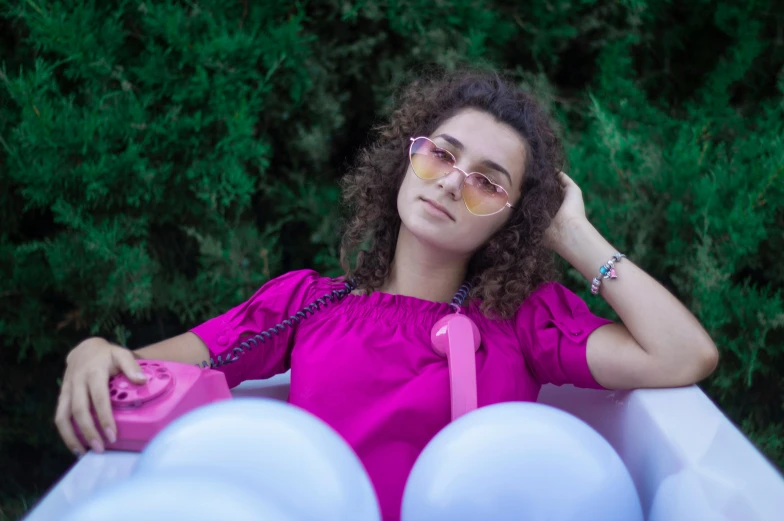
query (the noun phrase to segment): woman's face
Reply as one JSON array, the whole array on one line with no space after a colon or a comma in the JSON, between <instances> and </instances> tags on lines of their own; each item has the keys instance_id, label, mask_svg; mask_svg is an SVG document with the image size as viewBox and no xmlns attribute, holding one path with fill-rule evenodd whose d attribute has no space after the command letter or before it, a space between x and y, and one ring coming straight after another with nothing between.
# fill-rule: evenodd
<instances>
[{"instance_id":1,"label":"woman's face","mask_svg":"<svg viewBox=\"0 0 784 521\"><path fill-rule=\"evenodd\" d=\"M509 192L509 204L516 205L519 199L526 154L525 142L513 128L497 121L488 113L475 109L464 109L440 125L429 137L438 147L449 151L455 156L457 167L444 177L432 180L423 180L415 175L410 164L398 194L397 204L402 226L420 240L439 249L459 254L471 254L482 246L509 218L513 210L508 207L498 213L488 216L478 216L470 213L464 204L461 189L465 176L458 168L468 173L475 172L482 173ZM446 213L437 210L431 202L444 208Z\"/></svg>"}]
</instances>

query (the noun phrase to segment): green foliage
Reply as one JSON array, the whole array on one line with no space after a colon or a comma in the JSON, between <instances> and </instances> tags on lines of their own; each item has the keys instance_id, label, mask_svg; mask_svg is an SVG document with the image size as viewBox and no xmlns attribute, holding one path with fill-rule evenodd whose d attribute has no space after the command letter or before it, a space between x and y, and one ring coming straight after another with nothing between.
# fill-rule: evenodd
<instances>
[{"instance_id":1,"label":"green foliage","mask_svg":"<svg viewBox=\"0 0 784 521\"><path fill-rule=\"evenodd\" d=\"M522 87L534 90L561 125L568 145L569 171L584 190L589 216L610 241L674 292L700 319L722 350L721 368L704 386L733 420L779 465L784 465L784 271L777 257L784 248L784 45L784 8L774 0L672 2L668 0L487 2L475 0L340 1L178 2L0 0L0 362L4 368L0 391L0 461L7 462L0 480L0 517L14 518L65 469L70 457L58 443L51 422L65 353L82 338L96 334L135 347L178 333L240 301L273 275L307 265L335 275L341 214L337 181L372 126L390 109L393 89L429 63L452 68L466 61L512 70ZM584 280L568 269L567 282L587 298ZM613 315L601 300L590 299L598 313Z\"/></svg>"},{"instance_id":2,"label":"green foliage","mask_svg":"<svg viewBox=\"0 0 784 521\"><path fill-rule=\"evenodd\" d=\"M636 261L679 296L699 318L721 350L723 360L707 386L722 408L762 445L780 465L784 463L781 369L784 365L784 306L782 302L782 271L772 254L784 250L784 234L781 227L784 214L784 109L782 88L766 100L750 99L733 105L730 100L734 84L745 77L766 46L751 31L738 27L738 41L728 47L691 98L677 107L668 100L654 97L645 82L630 77L630 45L625 41L606 46L599 59L602 63L584 127L575 138L570 153L574 175L581 184L602 191L586 203L591 218L605 234L626 247ZM602 300L605 313L611 311Z\"/></svg>"}]
</instances>

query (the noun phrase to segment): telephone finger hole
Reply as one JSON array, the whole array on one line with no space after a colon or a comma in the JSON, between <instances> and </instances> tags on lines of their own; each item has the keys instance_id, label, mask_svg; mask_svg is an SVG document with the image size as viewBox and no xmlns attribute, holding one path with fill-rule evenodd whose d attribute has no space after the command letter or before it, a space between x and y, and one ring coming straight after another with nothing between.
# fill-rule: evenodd
<instances>
[{"instance_id":1,"label":"telephone finger hole","mask_svg":"<svg viewBox=\"0 0 784 521\"><path fill-rule=\"evenodd\" d=\"M165 363L145 362L143 366L143 371L147 376L147 382L143 385L138 386L119 375L117 380L109 386L111 400L113 407L128 409L140 407L147 403L168 392L175 384L177 377Z\"/></svg>"}]
</instances>

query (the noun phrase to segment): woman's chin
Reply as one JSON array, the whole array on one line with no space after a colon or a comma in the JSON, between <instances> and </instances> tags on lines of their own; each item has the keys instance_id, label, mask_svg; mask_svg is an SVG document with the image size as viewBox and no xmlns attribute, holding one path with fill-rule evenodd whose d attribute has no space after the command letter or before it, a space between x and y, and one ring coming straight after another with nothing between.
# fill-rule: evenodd
<instances>
[{"instance_id":1,"label":"woman's chin","mask_svg":"<svg viewBox=\"0 0 784 521\"><path fill-rule=\"evenodd\" d=\"M425 218L415 217L407 223L401 226L401 235L410 235L420 246L424 245L435 250L453 253L464 253L462 242L465 238L461 236L453 226L447 226L443 223L437 222Z\"/></svg>"}]
</instances>

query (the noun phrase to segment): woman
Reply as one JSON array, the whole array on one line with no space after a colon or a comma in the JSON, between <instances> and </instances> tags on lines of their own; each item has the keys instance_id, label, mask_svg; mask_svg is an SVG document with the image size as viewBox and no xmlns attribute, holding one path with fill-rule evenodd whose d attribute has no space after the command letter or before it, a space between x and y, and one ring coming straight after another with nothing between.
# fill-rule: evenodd
<instances>
[{"instance_id":1,"label":"woman","mask_svg":"<svg viewBox=\"0 0 784 521\"><path fill-rule=\"evenodd\" d=\"M131 352L97 337L85 340L70 352L55 420L64 442L79 456L85 450L73 433L72 416L95 452L103 451L103 437L113 442L116 433L107 392L108 376L121 371L137 383L144 381L134 357L220 365L232 387L245 379L265 378L293 368L290 401L324 419L350 443L366 466L379 496L384 519L398 519L404 483L415 460L428 441L450 421L448 363L430 348L431 325L450 312L449 304L465 281L472 285L461 311L475 320L483 341L476 357L479 406L511 400L536 400L541 385L570 383L581 387L619 389L690 385L708 376L718 364L717 348L693 315L670 293L607 242L587 220L580 188L562 171L560 145L545 114L530 96L496 74L462 70L413 83L405 91L398 107L344 183L344 196L353 213L342 241L342 260L352 292L300 322L231 362L235 348L251 336L291 317L310 302L344 286L344 281L324 278L309 270L290 272L268 282L248 301L182 335ZM593 315L581 299L554 281L554 251L568 261L618 313L620 324ZM96 428L88 411L94 405L101 428Z\"/></svg>"}]
</instances>

